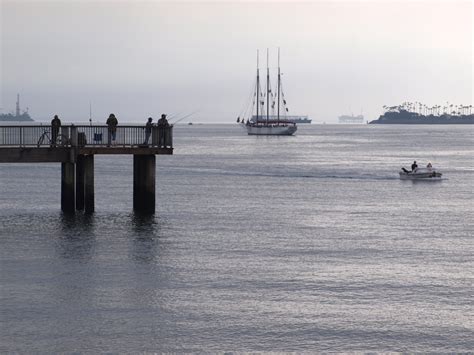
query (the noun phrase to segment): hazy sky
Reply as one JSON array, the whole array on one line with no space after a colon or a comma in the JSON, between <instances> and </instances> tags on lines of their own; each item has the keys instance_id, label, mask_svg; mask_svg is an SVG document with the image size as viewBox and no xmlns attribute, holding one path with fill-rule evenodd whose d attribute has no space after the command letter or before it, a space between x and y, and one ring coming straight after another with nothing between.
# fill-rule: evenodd
<instances>
[{"instance_id":1,"label":"hazy sky","mask_svg":"<svg viewBox=\"0 0 474 355\"><path fill-rule=\"evenodd\" d=\"M261 64L265 64L264 52L270 48L270 67L273 72L277 66L277 48L281 47L281 63L285 93L291 114L307 114L316 122L337 122L337 115L363 111L367 119L373 119L382 113L382 105L396 105L405 101L420 101L430 105L443 104L447 101L457 104L473 104L473 1L366 1L260 2L238 1L205 2L117 1L42 1L0 0L1 38L1 106L4 113L15 110L16 93L21 93L22 108L29 107L30 115L37 120L49 120L56 113L67 122L88 120L91 101L94 122L103 122L112 111L121 122L144 122L149 115L158 118L162 112L182 115L199 110L191 119L195 122L233 122L245 106L251 91L256 70L256 50L261 49Z\"/></svg>"}]
</instances>

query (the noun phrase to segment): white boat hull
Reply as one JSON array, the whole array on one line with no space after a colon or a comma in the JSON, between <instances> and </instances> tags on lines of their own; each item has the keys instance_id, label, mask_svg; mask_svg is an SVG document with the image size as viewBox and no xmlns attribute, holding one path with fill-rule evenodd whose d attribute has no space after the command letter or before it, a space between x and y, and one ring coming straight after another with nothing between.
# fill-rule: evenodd
<instances>
[{"instance_id":1,"label":"white boat hull","mask_svg":"<svg viewBox=\"0 0 474 355\"><path fill-rule=\"evenodd\" d=\"M262 115L264 116L259 116L258 121L259 122L264 123L268 121L272 121L274 122L279 121L283 121L300 124L304 123L311 124L312 120L312 119L308 118L308 116L286 115L279 116L277 115L268 115L270 116ZM255 123L257 122L257 117L258 116L254 115L250 118L250 122Z\"/></svg>"},{"instance_id":2,"label":"white boat hull","mask_svg":"<svg viewBox=\"0 0 474 355\"><path fill-rule=\"evenodd\" d=\"M403 170L399 172L400 179L405 180L441 180L442 174L434 169L423 168L419 168L412 172L407 172L403 171Z\"/></svg>"},{"instance_id":3,"label":"white boat hull","mask_svg":"<svg viewBox=\"0 0 474 355\"><path fill-rule=\"evenodd\" d=\"M269 126L263 125L247 125L246 127L248 135L288 135L286 136L293 135L297 129L296 125L267 125Z\"/></svg>"}]
</instances>

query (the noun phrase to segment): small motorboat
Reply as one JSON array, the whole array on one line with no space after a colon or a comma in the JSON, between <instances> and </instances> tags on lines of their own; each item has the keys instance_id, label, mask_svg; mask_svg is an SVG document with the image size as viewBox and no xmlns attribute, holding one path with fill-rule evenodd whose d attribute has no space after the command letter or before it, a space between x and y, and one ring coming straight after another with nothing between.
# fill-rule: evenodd
<instances>
[{"instance_id":1,"label":"small motorboat","mask_svg":"<svg viewBox=\"0 0 474 355\"><path fill-rule=\"evenodd\" d=\"M413 171L410 171L404 168L399 172L400 178L400 179L407 180L440 180L442 175L443 174L438 171L432 167L429 167L425 168L417 168Z\"/></svg>"}]
</instances>

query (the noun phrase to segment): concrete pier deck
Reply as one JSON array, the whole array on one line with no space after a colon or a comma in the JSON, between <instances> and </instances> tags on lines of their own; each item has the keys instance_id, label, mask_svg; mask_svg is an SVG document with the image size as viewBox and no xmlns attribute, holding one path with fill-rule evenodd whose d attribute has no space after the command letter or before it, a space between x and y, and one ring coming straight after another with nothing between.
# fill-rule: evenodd
<instances>
[{"instance_id":1,"label":"concrete pier deck","mask_svg":"<svg viewBox=\"0 0 474 355\"><path fill-rule=\"evenodd\" d=\"M24 126L0 126L0 163L61 163L61 207L63 211L71 213L78 209L89 213L94 211L94 156L99 154L106 155L134 155L133 208L137 211L147 213L155 213L155 187L156 155L173 155L172 126L164 127L158 127L154 126L148 135L143 126L118 126L116 132L110 132L106 126L62 126L59 132L53 135L50 126L38 126L26 125Z\"/></svg>"}]
</instances>

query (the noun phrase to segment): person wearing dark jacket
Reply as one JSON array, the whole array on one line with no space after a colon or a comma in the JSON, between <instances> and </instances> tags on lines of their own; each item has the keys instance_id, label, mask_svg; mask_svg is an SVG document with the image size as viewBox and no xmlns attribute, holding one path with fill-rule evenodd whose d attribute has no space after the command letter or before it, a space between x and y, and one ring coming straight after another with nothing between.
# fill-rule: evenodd
<instances>
[{"instance_id":1,"label":"person wearing dark jacket","mask_svg":"<svg viewBox=\"0 0 474 355\"><path fill-rule=\"evenodd\" d=\"M151 134L152 132L152 128L153 126L152 119L153 121L152 117L149 117L145 127L145 139L144 144L147 145Z\"/></svg>"},{"instance_id":2,"label":"person wearing dark jacket","mask_svg":"<svg viewBox=\"0 0 474 355\"><path fill-rule=\"evenodd\" d=\"M411 166L412 172L416 171L417 167L418 169L418 164L417 166L416 161L414 161L414 162Z\"/></svg>"},{"instance_id":3,"label":"person wearing dark jacket","mask_svg":"<svg viewBox=\"0 0 474 355\"><path fill-rule=\"evenodd\" d=\"M116 135L116 131L118 123L118 121L114 114L112 112L109 116L109 117L106 122L106 123L108 127L108 146L110 146L111 142L112 140L114 145L115 143Z\"/></svg>"},{"instance_id":4,"label":"person wearing dark jacket","mask_svg":"<svg viewBox=\"0 0 474 355\"><path fill-rule=\"evenodd\" d=\"M59 115L55 115L51 122L51 134L52 132L51 141L51 146L56 146L56 142L59 132L59 130L61 126L61 122L58 116Z\"/></svg>"},{"instance_id":5,"label":"person wearing dark jacket","mask_svg":"<svg viewBox=\"0 0 474 355\"><path fill-rule=\"evenodd\" d=\"M167 144L166 139L166 135L167 127L169 127L169 124L166 118L166 114L162 114L160 120L159 118L157 126L158 125L159 142L159 147L166 147Z\"/></svg>"}]
</instances>

